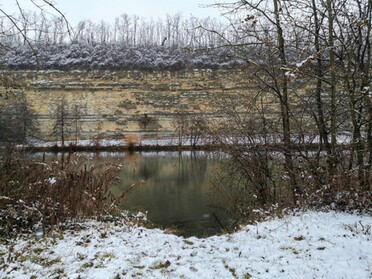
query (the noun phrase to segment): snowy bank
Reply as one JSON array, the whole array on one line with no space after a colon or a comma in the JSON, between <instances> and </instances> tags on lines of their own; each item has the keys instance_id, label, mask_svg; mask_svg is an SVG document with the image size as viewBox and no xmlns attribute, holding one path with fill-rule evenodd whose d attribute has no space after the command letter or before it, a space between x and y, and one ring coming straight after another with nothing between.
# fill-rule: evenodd
<instances>
[{"instance_id":1,"label":"snowy bank","mask_svg":"<svg viewBox=\"0 0 372 279\"><path fill-rule=\"evenodd\" d=\"M0 244L0 278L166 278L338 278L372 278L372 253L371 236L372 217L330 212L326 213L307 212L244 227L241 231L229 235L215 236L203 239L193 238L185 238L167 234L160 230L152 230L139 227L129 227L124 224L112 224L92 222L86 224L88 228L78 232L70 231L64 232L63 236L40 239L17 240L13 244Z\"/></svg>"}]
</instances>

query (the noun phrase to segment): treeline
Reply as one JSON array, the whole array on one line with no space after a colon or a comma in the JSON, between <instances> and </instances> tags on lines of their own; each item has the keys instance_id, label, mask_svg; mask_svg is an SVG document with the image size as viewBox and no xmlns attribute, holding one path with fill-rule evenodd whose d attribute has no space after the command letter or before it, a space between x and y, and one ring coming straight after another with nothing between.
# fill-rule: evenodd
<instances>
[{"instance_id":1,"label":"treeline","mask_svg":"<svg viewBox=\"0 0 372 279\"><path fill-rule=\"evenodd\" d=\"M1 65L11 69L74 69L78 68L93 69L166 69L175 70L183 68L232 68L242 64L243 62L232 49L223 47L227 39L219 35L224 34L229 37L229 41L236 40L234 33L228 30L228 25L211 18L199 19L194 17L184 18L181 14L169 15L164 19L143 18L124 14L114 20L114 25L106 22L95 23L90 20L81 21L75 28L68 26L66 21L60 16L47 17L32 13L23 12L18 18L13 18L17 22L22 22L18 26L4 19L0 23L3 31L0 37L0 41L4 50L0 60ZM217 32L209 32L213 29Z\"/></svg>"},{"instance_id":2,"label":"treeline","mask_svg":"<svg viewBox=\"0 0 372 279\"><path fill-rule=\"evenodd\" d=\"M13 22L6 18L0 18L0 25L2 32L0 36L3 46L15 46L33 44L38 44L53 45L67 43L108 44L114 44L119 43L126 46L157 46L197 48L201 46L206 47L212 47L222 45L224 40L216 33L207 31L212 30L228 35L230 41L234 41L234 33L232 33L228 25L214 18L207 18L201 19L194 17L185 18L180 13L157 19L140 17L135 15L132 16L124 14L115 19L113 24L103 21L97 23L90 20L81 21L76 27L72 27L60 16L46 16L44 12L41 14L23 11L19 16L12 16Z\"/></svg>"}]
</instances>

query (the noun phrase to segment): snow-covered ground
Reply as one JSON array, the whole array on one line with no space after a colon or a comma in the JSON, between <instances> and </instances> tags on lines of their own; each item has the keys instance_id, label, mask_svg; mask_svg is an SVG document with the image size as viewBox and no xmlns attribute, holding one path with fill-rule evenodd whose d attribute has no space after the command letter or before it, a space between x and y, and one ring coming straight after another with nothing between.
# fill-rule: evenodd
<instances>
[{"instance_id":1,"label":"snow-covered ground","mask_svg":"<svg viewBox=\"0 0 372 279\"><path fill-rule=\"evenodd\" d=\"M101 139L99 140L91 140L65 141L65 146L75 145L82 147L97 146L108 147L127 146L128 142L123 139ZM175 146L179 145L178 138L170 137L165 138L155 139L140 139L134 143L135 147L140 145L145 146ZM53 141L47 142L35 139L30 139L28 144L35 147L50 147L57 146L61 147L62 145L61 141ZM184 140L181 145L191 145L190 140ZM23 145L19 145L20 148Z\"/></svg>"},{"instance_id":2,"label":"snow-covered ground","mask_svg":"<svg viewBox=\"0 0 372 279\"><path fill-rule=\"evenodd\" d=\"M0 244L0 278L159 278L314 278L355 278L359 279L372 278L372 253L371 236L372 217L330 212L326 213L307 212L244 227L239 232L202 239L178 237L156 229L152 230L139 227L130 227L124 224L113 224L93 222L86 223L88 228L78 232L70 231L64 232L62 236L37 239L18 240L11 244Z\"/></svg>"},{"instance_id":3,"label":"snow-covered ground","mask_svg":"<svg viewBox=\"0 0 372 279\"><path fill-rule=\"evenodd\" d=\"M181 143L178 137L168 136L170 137L152 138L143 138L139 137L132 143L136 146L189 146L193 145L189 137L183 138ZM117 147L128 146L128 142L124 139L101 139L97 140L77 140L65 141L65 146L75 145L82 147L98 146L105 147ZM255 140L242 138L233 138L235 139L226 138L224 141L225 144L247 144L248 146L254 144L266 144L264 143L278 144L282 143L281 135L268 136L265 141L262 137ZM45 147L62 146L62 141L50 141L48 142L33 138L29 138L28 141L28 145L35 147ZM316 144L320 142L318 137L313 138L308 136L303 138L297 137L293 137L292 141L295 143L309 143ZM347 134L337 136L337 144L349 144L351 141L351 135L345 135ZM214 144L207 138L203 138L196 142L196 146ZM22 148L22 145L18 146Z\"/></svg>"}]
</instances>

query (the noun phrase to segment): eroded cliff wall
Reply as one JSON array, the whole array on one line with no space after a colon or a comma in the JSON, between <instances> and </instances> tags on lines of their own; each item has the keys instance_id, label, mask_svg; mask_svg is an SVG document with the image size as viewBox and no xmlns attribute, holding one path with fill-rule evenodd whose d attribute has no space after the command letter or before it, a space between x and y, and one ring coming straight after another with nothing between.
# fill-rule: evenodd
<instances>
[{"instance_id":1,"label":"eroded cliff wall","mask_svg":"<svg viewBox=\"0 0 372 279\"><path fill-rule=\"evenodd\" d=\"M219 108L213 103L218 95L224 94L232 96L249 90L251 84L246 78L243 70L198 70L194 69L176 72L162 71L151 72L129 71L112 72L106 71L26 71L2 72L4 86L0 89L1 97L1 103L8 105L25 101L34 114L40 130L38 136L45 140L53 140L53 128L59 116L62 102L66 103L65 109L70 119L70 131L66 137L72 139L77 135L81 139L90 139L98 137L118 137L130 134L136 134L142 137L169 135L175 132L177 128L176 118L183 115L202 115L208 118L219 117Z\"/></svg>"}]
</instances>

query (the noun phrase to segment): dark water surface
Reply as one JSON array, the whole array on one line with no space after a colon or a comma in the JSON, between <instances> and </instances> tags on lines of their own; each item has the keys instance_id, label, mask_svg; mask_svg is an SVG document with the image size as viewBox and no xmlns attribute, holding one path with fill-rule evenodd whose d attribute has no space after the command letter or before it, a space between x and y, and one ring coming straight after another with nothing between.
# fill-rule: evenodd
<instances>
[{"instance_id":1,"label":"dark water surface","mask_svg":"<svg viewBox=\"0 0 372 279\"><path fill-rule=\"evenodd\" d=\"M151 221L161 228L172 228L178 230L178 234L186 236L209 236L220 232L228 227L229 221L226 215L216 208L215 192L212 187L211 179L217 170L219 163L218 154L198 151L199 152L153 152L131 153L108 153L104 152L89 154L92 163L119 162L122 166L119 176L120 182L112 190L116 197L135 183L140 184L127 193L119 205L121 209L146 212Z\"/></svg>"}]
</instances>

